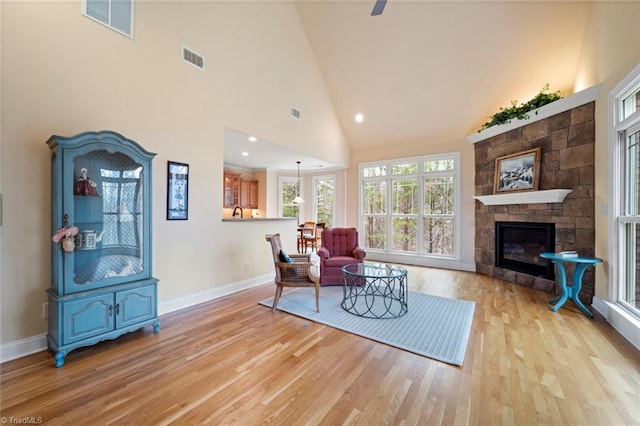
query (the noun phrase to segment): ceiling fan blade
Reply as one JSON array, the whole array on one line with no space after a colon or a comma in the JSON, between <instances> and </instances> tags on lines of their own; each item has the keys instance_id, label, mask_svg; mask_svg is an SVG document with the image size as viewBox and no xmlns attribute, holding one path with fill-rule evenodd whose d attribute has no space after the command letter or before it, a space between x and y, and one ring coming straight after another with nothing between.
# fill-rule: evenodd
<instances>
[{"instance_id":1,"label":"ceiling fan blade","mask_svg":"<svg viewBox=\"0 0 640 426\"><path fill-rule=\"evenodd\" d=\"M387 0L376 0L376 2L373 9L371 13L371 16L377 16L382 14L386 4Z\"/></svg>"}]
</instances>

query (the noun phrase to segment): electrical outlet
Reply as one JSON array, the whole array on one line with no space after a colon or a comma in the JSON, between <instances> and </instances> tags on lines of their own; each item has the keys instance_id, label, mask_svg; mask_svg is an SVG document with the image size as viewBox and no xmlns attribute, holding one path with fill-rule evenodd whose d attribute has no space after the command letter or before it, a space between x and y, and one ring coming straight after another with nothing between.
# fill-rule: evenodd
<instances>
[{"instance_id":1,"label":"electrical outlet","mask_svg":"<svg viewBox=\"0 0 640 426\"><path fill-rule=\"evenodd\" d=\"M250 265L249 263L245 263L244 266L244 272L249 272L250 270Z\"/></svg>"},{"instance_id":2,"label":"electrical outlet","mask_svg":"<svg viewBox=\"0 0 640 426\"><path fill-rule=\"evenodd\" d=\"M42 319L47 319L48 317L48 312L49 304L47 303L43 303L42 306Z\"/></svg>"}]
</instances>

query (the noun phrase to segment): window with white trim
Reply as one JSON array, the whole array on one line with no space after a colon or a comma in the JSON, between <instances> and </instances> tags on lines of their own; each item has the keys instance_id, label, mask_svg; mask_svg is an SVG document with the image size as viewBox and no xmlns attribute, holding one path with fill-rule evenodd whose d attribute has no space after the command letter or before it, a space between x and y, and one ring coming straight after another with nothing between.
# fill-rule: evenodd
<instances>
[{"instance_id":1,"label":"window with white trim","mask_svg":"<svg viewBox=\"0 0 640 426\"><path fill-rule=\"evenodd\" d=\"M298 180L294 177L281 176L279 179L279 211L280 217L293 217L299 219L300 213L300 208L298 204L294 204L293 201L298 193Z\"/></svg>"},{"instance_id":2,"label":"window with white trim","mask_svg":"<svg viewBox=\"0 0 640 426\"><path fill-rule=\"evenodd\" d=\"M400 254L453 258L459 258L459 214L458 210L460 186L459 177L459 152L405 159L399 159L361 164L359 168L361 216L360 214L361 243L366 250Z\"/></svg>"},{"instance_id":3,"label":"window with white trim","mask_svg":"<svg viewBox=\"0 0 640 426\"><path fill-rule=\"evenodd\" d=\"M619 87L612 103L615 135L613 155L611 190L613 194L612 217L615 233L614 246L618 246L614 252L612 260L615 270L612 282L615 302L637 318L640 318L640 251L640 65L625 79L626 84Z\"/></svg>"},{"instance_id":4,"label":"window with white trim","mask_svg":"<svg viewBox=\"0 0 640 426\"><path fill-rule=\"evenodd\" d=\"M334 175L328 176L315 176L313 179L314 197L313 214L317 223L325 223L325 227L330 228L334 226L336 195L336 180Z\"/></svg>"},{"instance_id":5,"label":"window with white trim","mask_svg":"<svg viewBox=\"0 0 640 426\"><path fill-rule=\"evenodd\" d=\"M82 14L118 32L131 38L133 37L134 7L134 0L83 0L82 5Z\"/></svg>"}]
</instances>

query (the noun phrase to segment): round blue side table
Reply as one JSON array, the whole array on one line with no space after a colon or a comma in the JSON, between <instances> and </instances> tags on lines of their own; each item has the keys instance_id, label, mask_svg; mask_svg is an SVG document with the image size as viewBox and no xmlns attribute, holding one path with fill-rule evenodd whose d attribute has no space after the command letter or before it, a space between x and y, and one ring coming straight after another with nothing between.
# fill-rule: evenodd
<instances>
[{"instance_id":1,"label":"round blue side table","mask_svg":"<svg viewBox=\"0 0 640 426\"><path fill-rule=\"evenodd\" d=\"M590 266L603 262L600 258L595 257L573 256L575 257L566 256L562 256L555 253L547 252L539 254L541 257L550 260L556 265L559 276L559 282L562 292L560 295L549 300L548 303L553 305L551 309L556 312L571 298L578 308L591 318L593 318L593 314L579 299L579 293L582 287L582 281L585 270ZM568 263L576 263L575 268L571 287L567 283L567 275L565 265Z\"/></svg>"}]
</instances>

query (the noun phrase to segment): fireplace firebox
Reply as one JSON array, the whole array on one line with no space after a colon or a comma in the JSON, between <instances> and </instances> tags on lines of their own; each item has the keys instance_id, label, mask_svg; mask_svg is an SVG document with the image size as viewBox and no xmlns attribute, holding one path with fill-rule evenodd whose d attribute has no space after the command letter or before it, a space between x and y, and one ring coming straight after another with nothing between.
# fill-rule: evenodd
<instances>
[{"instance_id":1,"label":"fireplace firebox","mask_svg":"<svg viewBox=\"0 0 640 426\"><path fill-rule=\"evenodd\" d=\"M495 266L544 278L555 281L554 267L552 262L538 256L542 252L553 252L555 247L555 224L551 223L521 222L495 222Z\"/></svg>"}]
</instances>

